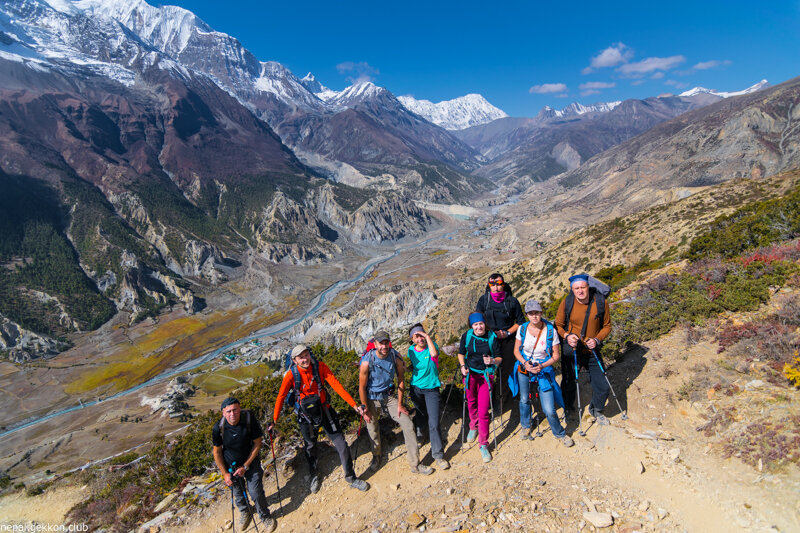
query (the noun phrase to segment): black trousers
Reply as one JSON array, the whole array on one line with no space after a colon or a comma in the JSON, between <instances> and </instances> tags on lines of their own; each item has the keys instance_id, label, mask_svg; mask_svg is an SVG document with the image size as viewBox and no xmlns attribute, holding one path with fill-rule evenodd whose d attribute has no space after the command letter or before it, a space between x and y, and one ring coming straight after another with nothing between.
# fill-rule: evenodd
<instances>
[{"instance_id":1,"label":"black trousers","mask_svg":"<svg viewBox=\"0 0 800 533\"><path fill-rule=\"evenodd\" d=\"M271 516L269 511L262 480L263 476L263 470L260 461L256 460L245 473L243 477L234 477L232 488L236 506L242 514L248 512L248 506L243 489L245 484L249 495L252 500L256 511L262 520Z\"/></svg>"},{"instance_id":2,"label":"black trousers","mask_svg":"<svg viewBox=\"0 0 800 533\"><path fill-rule=\"evenodd\" d=\"M610 391L609 385L594 355L590 352L578 352L578 368L586 368L589 372L592 395L592 400L590 406L590 412L597 413L602 413ZM562 378L561 386L566 409L574 410L577 389L575 379L575 358L574 349L564 341L562 345L562 356L561 360Z\"/></svg>"},{"instance_id":3,"label":"black trousers","mask_svg":"<svg viewBox=\"0 0 800 533\"><path fill-rule=\"evenodd\" d=\"M314 425L302 415L298 416L299 426L305 442L304 453L313 476L318 472L318 453L317 444L318 428L322 427L328 437L334 445L339 455L344 472L345 480L349 483L356 479L353 463L349 448L345 439L339 422L338 415L332 406L327 406L328 416L324 414L321 426Z\"/></svg>"},{"instance_id":4,"label":"black trousers","mask_svg":"<svg viewBox=\"0 0 800 533\"><path fill-rule=\"evenodd\" d=\"M507 380L509 375L512 375L514 366L516 359L514 355L514 347L516 338L514 333L503 339L498 338L498 342L500 349L502 360L500 367L502 374L495 381L495 398L499 398L499 395L503 395L503 399L510 404L511 392L508 386Z\"/></svg>"}]
</instances>

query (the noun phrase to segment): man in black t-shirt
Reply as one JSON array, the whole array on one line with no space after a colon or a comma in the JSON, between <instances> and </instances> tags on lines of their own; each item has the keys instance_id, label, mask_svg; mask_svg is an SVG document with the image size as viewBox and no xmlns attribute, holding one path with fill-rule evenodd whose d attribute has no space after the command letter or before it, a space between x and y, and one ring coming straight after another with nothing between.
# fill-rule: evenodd
<instances>
[{"instance_id":1,"label":"man in black t-shirt","mask_svg":"<svg viewBox=\"0 0 800 533\"><path fill-rule=\"evenodd\" d=\"M507 385L507 378L512 372L515 361L514 350L516 331L526 320L519 302L513 295L510 287L505 283L502 274L494 273L489 276L485 292L479 299L476 305L476 311L484 314L487 329L493 331L497 337L502 357L502 379L499 379L495 390L502 395L504 400L510 406L510 392Z\"/></svg>"},{"instance_id":2,"label":"man in black t-shirt","mask_svg":"<svg viewBox=\"0 0 800 533\"><path fill-rule=\"evenodd\" d=\"M252 518L243 488L246 482L247 491L253 500L255 508L268 532L274 531L277 524L270 514L262 482L263 472L259 456L264 434L255 416L248 410L242 410L237 399L230 397L222 402L221 408L223 417L212 429L213 457L226 485L231 487L237 507L240 511L240 519L239 526L241 530L246 529Z\"/></svg>"}]
</instances>

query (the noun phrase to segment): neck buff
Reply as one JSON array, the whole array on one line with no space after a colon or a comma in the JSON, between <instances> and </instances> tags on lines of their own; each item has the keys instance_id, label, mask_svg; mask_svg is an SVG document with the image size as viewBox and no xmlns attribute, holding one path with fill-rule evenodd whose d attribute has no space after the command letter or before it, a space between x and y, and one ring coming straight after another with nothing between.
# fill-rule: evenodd
<instances>
[{"instance_id":1,"label":"neck buff","mask_svg":"<svg viewBox=\"0 0 800 533\"><path fill-rule=\"evenodd\" d=\"M502 303L504 300L506 296L506 292L497 292L499 293L490 292L490 294L494 302L498 303Z\"/></svg>"}]
</instances>

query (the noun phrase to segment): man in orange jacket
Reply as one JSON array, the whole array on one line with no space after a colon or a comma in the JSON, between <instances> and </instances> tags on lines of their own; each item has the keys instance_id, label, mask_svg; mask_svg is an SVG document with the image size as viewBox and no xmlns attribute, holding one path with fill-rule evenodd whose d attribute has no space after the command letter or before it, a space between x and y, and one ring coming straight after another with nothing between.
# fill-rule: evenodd
<instances>
[{"instance_id":1,"label":"man in orange jacket","mask_svg":"<svg viewBox=\"0 0 800 533\"><path fill-rule=\"evenodd\" d=\"M275 405L272 424L268 427L268 431L272 430L279 417L284 400L292 388L295 388L299 426L305 442L304 452L309 465L311 477L310 490L315 494L320 488L316 442L319 428L322 427L328 437L337 449L345 475L345 479L352 487L362 491L368 490L370 486L367 482L356 477L349 448L343 434L336 411L329 403L328 395L324 385L326 383L361 416L370 421L369 417L364 406L358 406L349 393L345 390L325 363L313 360L310 350L305 345L298 345L291 352L292 365L284 376Z\"/></svg>"}]
</instances>

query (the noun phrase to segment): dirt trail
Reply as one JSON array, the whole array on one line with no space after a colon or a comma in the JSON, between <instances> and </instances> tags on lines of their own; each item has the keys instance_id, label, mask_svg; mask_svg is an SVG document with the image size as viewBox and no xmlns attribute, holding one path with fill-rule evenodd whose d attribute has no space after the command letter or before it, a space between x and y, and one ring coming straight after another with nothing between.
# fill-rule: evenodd
<instances>
[{"instance_id":1,"label":"dirt trail","mask_svg":"<svg viewBox=\"0 0 800 533\"><path fill-rule=\"evenodd\" d=\"M543 435L532 442L520 440L515 414L506 409L500 445L491 464L483 464L476 446L460 451L460 427L455 417L460 416L460 404L453 403L444 419L449 426L447 454L453 466L426 477L409 474L401 435L396 434L389 462L368 479L373 488L364 494L352 490L344 483L335 452L330 447L323 457L329 473L317 495L307 493L303 459L298 460L299 472L289 479L281 477L284 515L278 517L279 531L403 531L416 529L412 512L425 517L424 531L514 531L531 528L547 531L591 531L596 529L583 518L589 502L600 511L614 514L613 531L800 531L800 475L795 467L776 475L763 474L735 459L724 459L713 453L695 429L697 424L683 402L669 403L666 392L675 385L661 377L662 365L642 355L632 355L612 369L612 375L632 383L626 390L612 377L616 389L627 400L629 420L624 421L609 397L610 426L591 425L585 437L578 436L574 423L567 427L577 442L574 448L563 448L542 424ZM222 493L214 504L200 511L187 512L163 530L176 532L217 531L232 517L228 493ZM681 333L674 333L649 346L650 353L681 350ZM363 473L369 461L366 441L361 441L355 471ZM278 508L273 475L264 479L272 510ZM713 345L692 349L697 358L714 357ZM431 464L428 444L422 448L423 463ZM641 438L646 434L662 436L673 440ZM583 391L590 389L582 376Z\"/></svg>"},{"instance_id":2,"label":"dirt trail","mask_svg":"<svg viewBox=\"0 0 800 533\"><path fill-rule=\"evenodd\" d=\"M376 474L366 478L373 487L366 493L356 492L344 482L335 449L323 445L321 468L325 475L320 493L313 495L307 492L307 470L302 457L297 459L298 470L288 477L280 475L283 515L278 510L273 473L263 479L271 509L278 515L278 531L437 531L594 531L584 515L590 505L614 517L614 525L607 531L686 531L690 532L737 531L800 531L800 473L794 465L772 473L751 467L734 458L724 460L696 428L700 423L694 404L673 399L675 389L689 374L680 358L686 349L681 332L674 332L649 345L641 354L630 354L610 370L613 385L628 409L629 419L624 421L610 397L607 411L612 425L589 427L585 437L578 436L574 422L567 427L577 443L572 449L561 446L542 423L543 435L532 442L519 439L515 402L504 414L498 436L500 444L492 462L484 465L476 445L460 451L460 402L454 397L444 419L448 444L445 452L453 467L426 477L410 474L399 429L389 441L390 459ZM78 489L60 489L35 498L16 496L0 498L1 520L63 523L63 513L82 496ZM222 491L204 507L181 508L160 530L179 533L221 532L231 517L229 492ZM714 345L702 344L691 347L694 365L717 358ZM363 474L370 459L365 432L359 445L355 471ZM780 390L790 396L789 409L796 411L800 405L800 392ZM423 463L432 464L428 444L422 447ZM583 375L581 390L588 399L589 386ZM675 368L681 373L664 377L666 367ZM752 398L744 397L740 401L752 403Z\"/></svg>"}]
</instances>

